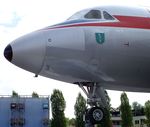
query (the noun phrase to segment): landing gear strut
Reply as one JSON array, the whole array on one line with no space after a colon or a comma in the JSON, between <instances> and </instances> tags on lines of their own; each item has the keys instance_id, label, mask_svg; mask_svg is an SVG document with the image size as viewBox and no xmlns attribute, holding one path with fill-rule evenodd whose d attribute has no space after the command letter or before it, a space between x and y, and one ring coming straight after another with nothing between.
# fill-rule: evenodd
<instances>
[{"instance_id":1,"label":"landing gear strut","mask_svg":"<svg viewBox=\"0 0 150 127\"><path fill-rule=\"evenodd\" d=\"M104 109L108 108L108 97L105 95L107 95L105 91L100 85L99 83L88 83L82 82L84 83L78 83L79 86L84 92L87 96L88 100L87 98L87 104L91 105L90 106L90 108L88 108L85 114L85 127L94 127L95 124L99 124L103 122L104 122L105 118L105 113Z\"/></svg>"}]
</instances>

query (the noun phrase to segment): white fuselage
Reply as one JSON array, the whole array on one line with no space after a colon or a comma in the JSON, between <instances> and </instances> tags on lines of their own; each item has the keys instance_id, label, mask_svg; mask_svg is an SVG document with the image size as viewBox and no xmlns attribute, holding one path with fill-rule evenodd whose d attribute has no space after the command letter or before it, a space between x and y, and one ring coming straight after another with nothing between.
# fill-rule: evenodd
<instances>
[{"instance_id":1,"label":"white fuselage","mask_svg":"<svg viewBox=\"0 0 150 127\"><path fill-rule=\"evenodd\" d=\"M36 74L62 81L71 83L82 82L97 82L101 83L101 86L108 89L148 92L150 92L150 24L150 14L148 10L144 8L114 7L109 6L107 7L103 7L91 9L83 10L81 17L78 12L72 19L60 24L59 24L36 31L30 34L20 38L16 40L10 44L12 49L13 54L13 58L11 60L12 63L22 68L32 72ZM87 17L92 15L87 13L92 10L92 13L100 11L102 15L100 19L93 20L88 19L84 19L82 15L85 13ZM105 13L104 11L108 12L106 19L105 17ZM111 14L109 18L109 14ZM79 15L79 19L77 18Z\"/></svg>"}]
</instances>

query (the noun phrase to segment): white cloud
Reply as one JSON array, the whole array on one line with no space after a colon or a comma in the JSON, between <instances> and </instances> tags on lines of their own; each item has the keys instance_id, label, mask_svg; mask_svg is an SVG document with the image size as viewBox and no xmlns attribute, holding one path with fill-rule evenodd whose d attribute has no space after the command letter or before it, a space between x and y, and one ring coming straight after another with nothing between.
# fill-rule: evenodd
<instances>
[{"instance_id":1,"label":"white cloud","mask_svg":"<svg viewBox=\"0 0 150 127\"><path fill-rule=\"evenodd\" d=\"M11 13L5 13L1 11L0 12L0 20L1 18L0 22L0 26L9 27L16 27L20 20L21 19L15 12Z\"/></svg>"}]
</instances>

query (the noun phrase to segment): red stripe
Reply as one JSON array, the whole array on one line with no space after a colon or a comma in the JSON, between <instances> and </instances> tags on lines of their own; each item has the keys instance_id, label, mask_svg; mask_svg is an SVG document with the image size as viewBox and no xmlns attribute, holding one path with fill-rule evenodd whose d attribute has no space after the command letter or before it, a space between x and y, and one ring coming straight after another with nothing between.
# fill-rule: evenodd
<instances>
[{"instance_id":1,"label":"red stripe","mask_svg":"<svg viewBox=\"0 0 150 127\"><path fill-rule=\"evenodd\" d=\"M142 17L125 16L121 16L115 15L114 17L120 21L118 22L109 22L101 23L103 22L97 23L93 23L75 24L70 25L58 26L50 28L47 29L61 28L74 27L82 27L87 26L85 27L92 26L97 26L112 27L118 27L129 28L133 28L146 29L150 29L150 18Z\"/></svg>"},{"instance_id":2,"label":"red stripe","mask_svg":"<svg viewBox=\"0 0 150 127\"><path fill-rule=\"evenodd\" d=\"M131 16L115 16L121 23L125 28L126 26L130 28L137 28L146 29L150 29L150 18L146 17L137 17L133 16L135 17Z\"/></svg>"}]
</instances>

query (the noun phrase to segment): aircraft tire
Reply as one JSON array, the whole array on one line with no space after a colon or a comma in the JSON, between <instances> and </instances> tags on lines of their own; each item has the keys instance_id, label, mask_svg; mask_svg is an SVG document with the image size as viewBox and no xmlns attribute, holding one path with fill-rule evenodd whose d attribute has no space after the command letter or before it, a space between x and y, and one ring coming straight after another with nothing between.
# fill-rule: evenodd
<instances>
[{"instance_id":1,"label":"aircraft tire","mask_svg":"<svg viewBox=\"0 0 150 127\"><path fill-rule=\"evenodd\" d=\"M104 120L104 112L102 108L98 107L91 107L93 108L89 109L88 115L89 115L90 122L93 124L99 124L103 122Z\"/></svg>"}]
</instances>

